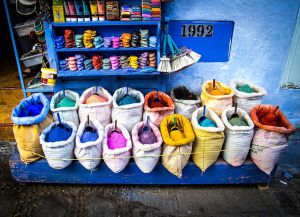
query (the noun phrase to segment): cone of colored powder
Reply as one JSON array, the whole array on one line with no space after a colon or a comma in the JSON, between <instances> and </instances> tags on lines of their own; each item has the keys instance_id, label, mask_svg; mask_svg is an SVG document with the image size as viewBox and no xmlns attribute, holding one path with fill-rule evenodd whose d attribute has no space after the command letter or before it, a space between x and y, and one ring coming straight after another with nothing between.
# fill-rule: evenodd
<instances>
[{"instance_id":1,"label":"cone of colored powder","mask_svg":"<svg viewBox=\"0 0 300 217\"><path fill-rule=\"evenodd\" d=\"M112 150L126 147L126 143L127 141L125 137L124 137L122 133L116 132L112 132L108 137L108 148Z\"/></svg>"},{"instance_id":2,"label":"cone of colored powder","mask_svg":"<svg viewBox=\"0 0 300 217\"><path fill-rule=\"evenodd\" d=\"M210 94L213 95L217 96L224 95L226 94L222 91L218 89L214 89L210 91Z\"/></svg>"},{"instance_id":3,"label":"cone of colored powder","mask_svg":"<svg viewBox=\"0 0 300 217\"><path fill-rule=\"evenodd\" d=\"M89 142L96 141L99 137L97 130L92 130L92 128L86 128L84 131L84 132L81 138L80 139L81 142L84 143Z\"/></svg>"},{"instance_id":4,"label":"cone of colored powder","mask_svg":"<svg viewBox=\"0 0 300 217\"><path fill-rule=\"evenodd\" d=\"M85 105L86 104L101 103L109 101L107 99L101 96L97 95L93 95L89 97L86 99Z\"/></svg>"},{"instance_id":5,"label":"cone of colored powder","mask_svg":"<svg viewBox=\"0 0 300 217\"><path fill-rule=\"evenodd\" d=\"M215 123L211 120L209 118L205 117L206 118L202 121L200 122L198 119L198 124L202 127L217 127Z\"/></svg>"},{"instance_id":6,"label":"cone of colored powder","mask_svg":"<svg viewBox=\"0 0 300 217\"><path fill-rule=\"evenodd\" d=\"M67 107L74 107L75 105L75 101L66 97L65 97L60 100L60 101L56 106L56 108Z\"/></svg>"},{"instance_id":7,"label":"cone of colored powder","mask_svg":"<svg viewBox=\"0 0 300 217\"><path fill-rule=\"evenodd\" d=\"M238 85L237 88L239 91L247 93L251 93L256 92L252 89L254 88L252 88L247 84L243 84L245 85Z\"/></svg>"},{"instance_id":8,"label":"cone of colored powder","mask_svg":"<svg viewBox=\"0 0 300 217\"><path fill-rule=\"evenodd\" d=\"M141 130L141 132L139 134L139 141L143 144L153 144L157 142L157 139L155 135L151 129L150 130L146 130L146 131Z\"/></svg>"},{"instance_id":9,"label":"cone of colored powder","mask_svg":"<svg viewBox=\"0 0 300 217\"><path fill-rule=\"evenodd\" d=\"M241 117L233 117L235 118L231 118L229 121L229 123L233 126L248 126L247 122Z\"/></svg>"},{"instance_id":10,"label":"cone of colored powder","mask_svg":"<svg viewBox=\"0 0 300 217\"><path fill-rule=\"evenodd\" d=\"M172 140L176 141L184 138L185 137L183 133L179 130L174 130L170 132L170 136Z\"/></svg>"},{"instance_id":11,"label":"cone of colored powder","mask_svg":"<svg viewBox=\"0 0 300 217\"><path fill-rule=\"evenodd\" d=\"M68 139L71 135L72 134L72 130L63 124L58 124L54 126L46 136L46 142L55 142L64 141L68 140Z\"/></svg>"},{"instance_id":12,"label":"cone of colored powder","mask_svg":"<svg viewBox=\"0 0 300 217\"><path fill-rule=\"evenodd\" d=\"M139 101L133 97L129 95L127 95L121 99L118 103L119 106L127 105L132 104L140 102Z\"/></svg>"}]
</instances>

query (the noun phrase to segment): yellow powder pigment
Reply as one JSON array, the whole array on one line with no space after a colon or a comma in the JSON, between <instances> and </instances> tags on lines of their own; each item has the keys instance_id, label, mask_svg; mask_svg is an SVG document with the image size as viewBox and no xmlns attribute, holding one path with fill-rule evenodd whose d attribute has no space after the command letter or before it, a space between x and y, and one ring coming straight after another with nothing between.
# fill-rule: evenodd
<instances>
[{"instance_id":1,"label":"yellow powder pigment","mask_svg":"<svg viewBox=\"0 0 300 217\"><path fill-rule=\"evenodd\" d=\"M183 133L179 130L173 130L172 132L171 130L170 136L173 141L176 141L184 138L185 137Z\"/></svg>"}]
</instances>

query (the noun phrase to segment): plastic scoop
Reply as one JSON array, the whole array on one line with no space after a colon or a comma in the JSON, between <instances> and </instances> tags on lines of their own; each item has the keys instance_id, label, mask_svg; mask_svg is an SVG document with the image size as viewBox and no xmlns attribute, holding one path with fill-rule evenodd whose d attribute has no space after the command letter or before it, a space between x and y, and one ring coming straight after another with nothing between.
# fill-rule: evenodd
<instances>
[{"instance_id":1,"label":"plastic scoop","mask_svg":"<svg viewBox=\"0 0 300 217\"><path fill-rule=\"evenodd\" d=\"M69 126L61 123L61 119L59 113L57 113L58 122L59 122L57 126L61 128L66 128L64 129L70 130Z\"/></svg>"},{"instance_id":2,"label":"plastic scoop","mask_svg":"<svg viewBox=\"0 0 300 217\"><path fill-rule=\"evenodd\" d=\"M202 115L199 119L198 122L200 123L206 119L205 115L206 113L206 107L204 104Z\"/></svg>"},{"instance_id":3,"label":"plastic scoop","mask_svg":"<svg viewBox=\"0 0 300 217\"><path fill-rule=\"evenodd\" d=\"M156 92L156 97L154 98L152 102L158 103L161 102L159 98L159 93L158 88Z\"/></svg>"},{"instance_id":4,"label":"plastic scoop","mask_svg":"<svg viewBox=\"0 0 300 217\"><path fill-rule=\"evenodd\" d=\"M179 130L178 126L177 125L177 119L178 118L174 117L174 121L173 126L171 129L171 131Z\"/></svg>"},{"instance_id":5,"label":"plastic scoop","mask_svg":"<svg viewBox=\"0 0 300 217\"><path fill-rule=\"evenodd\" d=\"M92 132L96 131L95 130L94 128L90 126L90 122L89 115L87 117L88 125L85 130Z\"/></svg>"},{"instance_id":6,"label":"plastic scoop","mask_svg":"<svg viewBox=\"0 0 300 217\"><path fill-rule=\"evenodd\" d=\"M114 130L110 133L120 133L120 131L117 127L117 120L115 120Z\"/></svg>"},{"instance_id":7,"label":"plastic scoop","mask_svg":"<svg viewBox=\"0 0 300 217\"><path fill-rule=\"evenodd\" d=\"M151 130L151 128L149 126L149 116L147 116L146 125L143 127L142 132L146 132Z\"/></svg>"},{"instance_id":8,"label":"plastic scoop","mask_svg":"<svg viewBox=\"0 0 300 217\"><path fill-rule=\"evenodd\" d=\"M239 118L239 115L237 113L237 103L235 103L235 108L234 112L231 116L231 119L235 118Z\"/></svg>"}]
</instances>

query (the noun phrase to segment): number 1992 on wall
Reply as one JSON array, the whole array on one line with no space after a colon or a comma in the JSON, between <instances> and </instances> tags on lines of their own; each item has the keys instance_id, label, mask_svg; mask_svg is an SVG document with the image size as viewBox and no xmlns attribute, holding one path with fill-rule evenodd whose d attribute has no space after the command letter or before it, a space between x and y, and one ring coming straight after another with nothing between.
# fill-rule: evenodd
<instances>
[{"instance_id":1,"label":"number 1992 on wall","mask_svg":"<svg viewBox=\"0 0 300 217\"><path fill-rule=\"evenodd\" d=\"M213 25L196 25L186 24L181 26L181 37L209 37L213 36Z\"/></svg>"}]
</instances>

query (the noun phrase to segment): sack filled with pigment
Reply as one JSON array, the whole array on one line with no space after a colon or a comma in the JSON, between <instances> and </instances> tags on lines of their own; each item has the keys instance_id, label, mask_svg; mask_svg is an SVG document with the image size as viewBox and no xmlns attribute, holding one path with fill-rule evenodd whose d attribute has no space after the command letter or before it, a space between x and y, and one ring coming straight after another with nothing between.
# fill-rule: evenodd
<instances>
[{"instance_id":1,"label":"sack filled with pigment","mask_svg":"<svg viewBox=\"0 0 300 217\"><path fill-rule=\"evenodd\" d=\"M202 106L206 105L206 107L212 110L220 117L222 113L226 108L230 108L233 104L233 100L234 90L228 86L220 82L216 82L215 90L213 87L213 81L206 81L202 86L202 91L201 96Z\"/></svg>"},{"instance_id":2,"label":"sack filled with pigment","mask_svg":"<svg viewBox=\"0 0 300 217\"><path fill-rule=\"evenodd\" d=\"M125 87L117 90L115 92L113 96L113 102L112 119L113 123L116 119L118 123L119 123L126 127L126 129L130 132L136 123L140 122L142 119L143 115L144 97L142 93L141 92L131 88L127 88Z\"/></svg>"},{"instance_id":3,"label":"sack filled with pigment","mask_svg":"<svg viewBox=\"0 0 300 217\"><path fill-rule=\"evenodd\" d=\"M53 122L52 117L48 116L50 105L49 107L49 102L45 95L40 93L36 93L21 101L17 107L12 110L11 119L14 124L13 131L18 150L20 154L21 161L27 164L38 160L43 153L42 147L39 140L39 137L42 131Z\"/></svg>"},{"instance_id":4,"label":"sack filled with pigment","mask_svg":"<svg viewBox=\"0 0 300 217\"><path fill-rule=\"evenodd\" d=\"M174 115L169 115L165 117L161 123L160 127L162 136L164 143L163 147L162 162L165 168L170 172L180 178L182 175L182 170L187 164L189 160L191 151L192 151L192 146L195 139L195 135L192 126L190 122L187 118L182 115L178 114L172 114Z\"/></svg>"},{"instance_id":5,"label":"sack filled with pigment","mask_svg":"<svg viewBox=\"0 0 300 217\"><path fill-rule=\"evenodd\" d=\"M42 146L45 156L50 167L57 169L63 169L70 165L74 156L73 152L75 143L75 139L77 128L74 122L68 122L62 121L61 123L57 122L54 122L43 131L40 137L40 142Z\"/></svg>"},{"instance_id":6,"label":"sack filled with pigment","mask_svg":"<svg viewBox=\"0 0 300 217\"><path fill-rule=\"evenodd\" d=\"M79 94L75 92L69 90L65 90L57 93L52 97L50 104L50 110L52 111L53 115L55 121L58 121L57 116L58 112L62 121L73 121L78 128L79 122L78 114L77 112L79 104Z\"/></svg>"},{"instance_id":7,"label":"sack filled with pigment","mask_svg":"<svg viewBox=\"0 0 300 217\"><path fill-rule=\"evenodd\" d=\"M250 145L253 137L254 129L254 125L252 121L247 112L239 108L237 110L238 117L231 117L234 113L235 108L228 108L223 111L222 116L222 120L225 126L225 139L223 156L224 160L233 166L237 167L243 164L246 159L250 149Z\"/></svg>"},{"instance_id":8,"label":"sack filled with pigment","mask_svg":"<svg viewBox=\"0 0 300 217\"><path fill-rule=\"evenodd\" d=\"M206 108L206 112L205 116L204 121L199 121L203 114L203 106L194 112L192 116L192 125L196 136L195 141L193 147L193 154L192 158L195 163L203 172L217 160L222 148L224 141L224 131L225 127L222 121L214 111Z\"/></svg>"},{"instance_id":9,"label":"sack filled with pigment","mask_svg":"<svg viewBox=\"0 0 300 217\"><path fill-rule=\"evenodd\" d=\"M104 136L104 129L102 125L100 124L98 120L84 120L84 121L80 123L78 130L76 134L76 141L74 153L77 159L78 159L82 166L89 170L93 170L98 166L100 162L100 158L102 157L102 143Z\"/></svg>"},{"instance_id":10,"label":"sack filled with pigment","mask_svg":"<svg viewBox=\"0 0 300 217\"><path fill-rule=\"evenodd\" d=\"M188 118L190 120L191 120L193 112L198 108L199 108L201 101L197 95L184 86L180 86L175 88L171 91L171 98L173 99L175 106L175 113L177 114L181 114Z\"/></svg>"},{"instance_id":11,"label":"sack filled with pigment","mask_svg":"<svg viewBox=\"0 0 300 217\"><path fill-rule=\"evenodd\" d=\"M170 114L174 114L175 106L171 97L166 94L162 92L152 91L145 96L145 102L144 107L143 120L146 121L148 115L150 120L150 121L156 125L156 126L160 126L162 119L166 116Z\"/></svg>"},{"instance_id":12,"label":"sack filled with pigment","mask_svg":"<svg viewBox=\"0 0 300 217\"><path fill-rule=\"evenodd\" d=\"M129 162L131 154L132 144L129 132L127 130L123 125L119 124L118 124L116 129L115 129L115 124L111 123L106 126L105 129L103 143L103 157L104 161L109 168L115 173L119 173L120 172L126 167ZM118 131L116 133L115 130Z\"/></svg>"},{"instance_id":13,"label":"sack filled with pigment","mask_svg":"<svg viewBox=\"0 0 300 217\"><path fill-rule=\"evenodd\" d=\"M240 108L244 110L245 110L249 115L252 108L257 105L262 104L263 98L267 93L265 89L264 88L246 81L234 81L230 83L231 88L233 89L235 93L234 98L234 102L238 104Z\"/></svg>"},{"instance_id":14,"label":"sack filled with pigment","mask_svg":"<svg viewBox=\"0 0 300 217\"><path fill-rule=\"evenodd\" d=\"M101 87L92 87L84 91L79 100L79 115L80 121L84 121L89 115L90 120L94 119L99 121L102 126L106 126L107 124L111 123L112 101L112 97L109 92L105 89Z\"/></svg>"},{"instance_id":15,"label":"sack filled with pigment","mask_svg":"<svg viewBox=\"0 0 300 217\"><path fill-rule=\"evenodd\" d=\"M143 121L136 124L132 130L133 153L134 159L136 164L143 173L150 173L155 167L159 160L161 152L162 138L161 134L159 130L155 125L150 122L148 123L148 127L146 126L146 122Z\"/></svg>"},{"instance_id":16,"label":"sack filled with pigment","mask_svg":"<svg viewBox=\"0 0 300 217\"><path fill-rule=\"evenodd\" d=\"M288 136L296 131L295 129L285 116L277 107L270 105L258 105L252 108L250 116L256 128L255 129L254 137L253 137L250 155L255 164L263 171L268 174L270 174L274 168L279 158L281 153L287 148L288 144Z\"/></svg>"}]
</instances>

